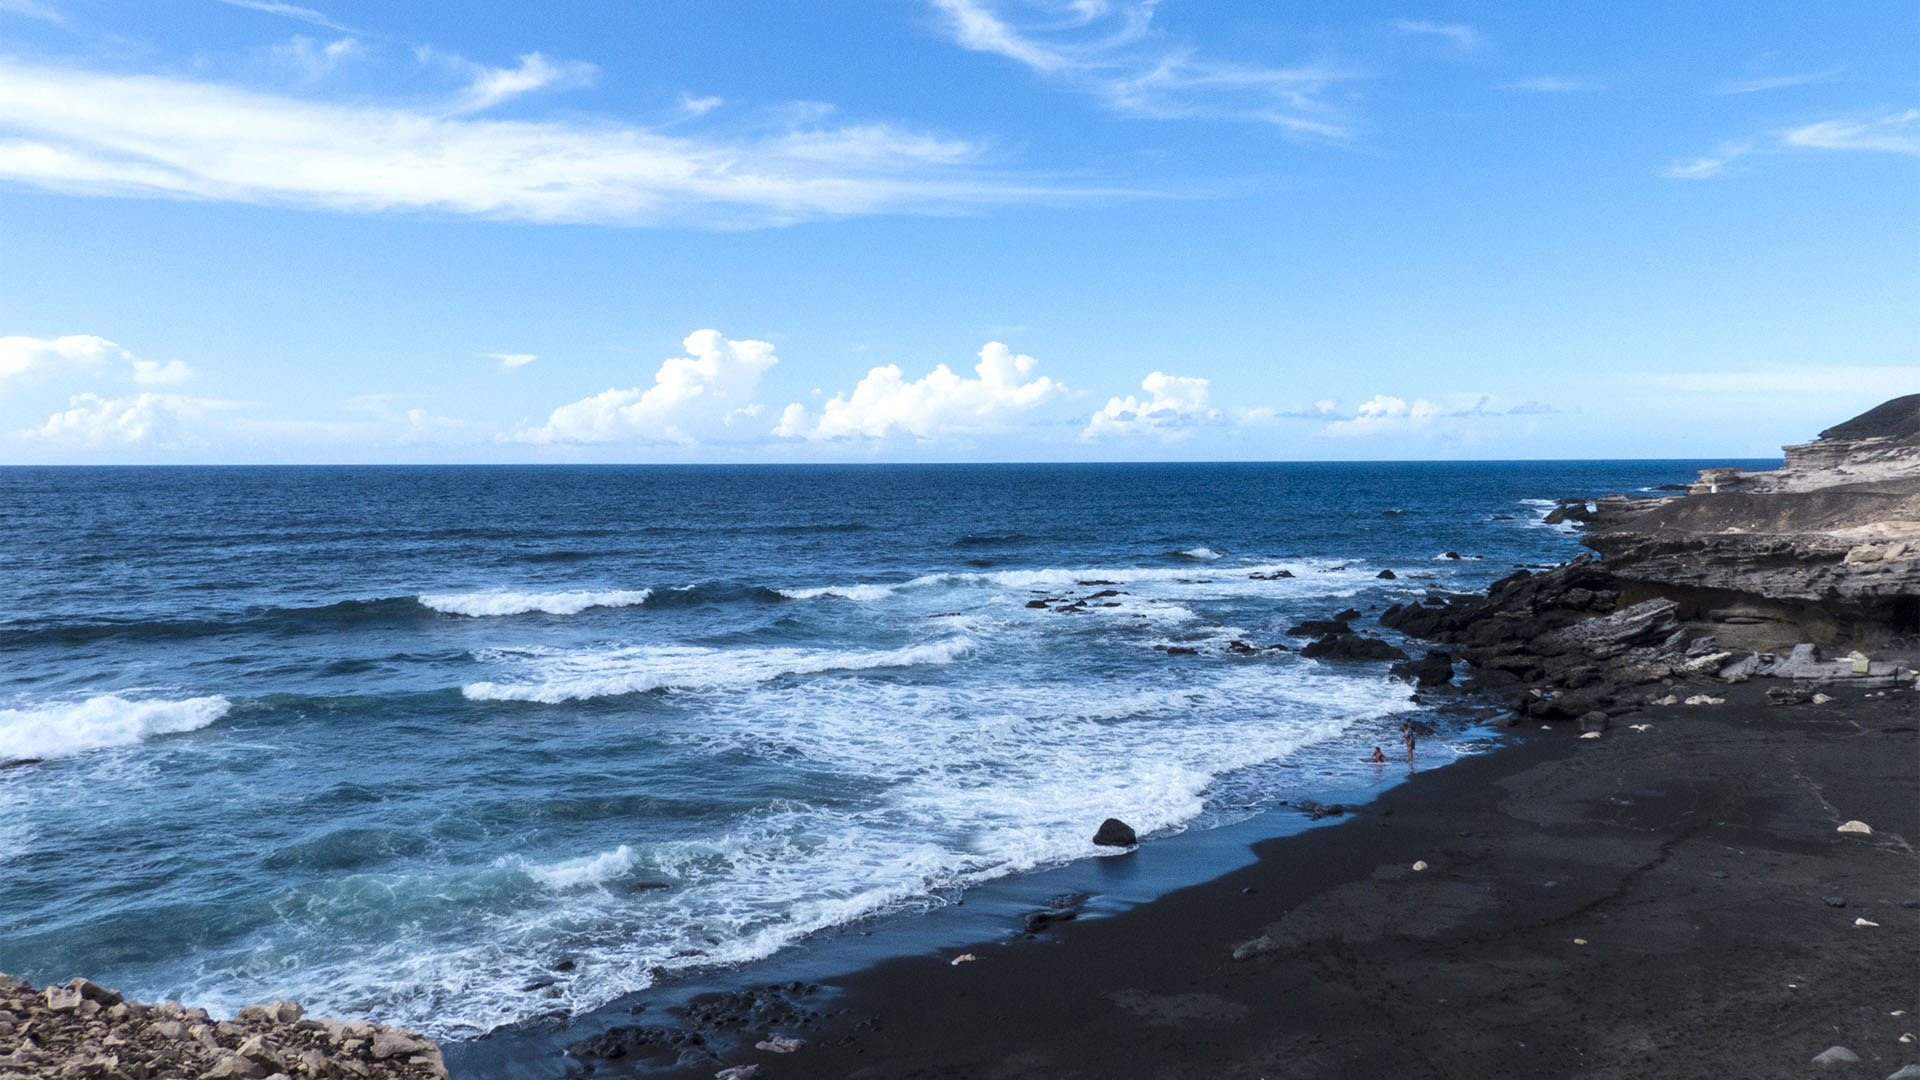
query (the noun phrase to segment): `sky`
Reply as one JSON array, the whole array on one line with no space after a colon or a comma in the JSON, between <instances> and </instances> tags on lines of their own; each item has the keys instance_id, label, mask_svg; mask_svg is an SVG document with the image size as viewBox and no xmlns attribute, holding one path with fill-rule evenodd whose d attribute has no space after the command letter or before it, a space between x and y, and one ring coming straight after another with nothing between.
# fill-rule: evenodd
<instances>
[{"instance_id":1,"label":"sky","mask_svg":"<svg viewBox=\"0 0 1920 1080\"><path fill-rule=\"evenodd\" d=\"M1357 460L1767 457L1920 382L1920 6L1900 2L1576 5L1138 0L570 0L403 4L360 0L0 0L0 464L166 463Z\"/></svg>"}]
</instances>

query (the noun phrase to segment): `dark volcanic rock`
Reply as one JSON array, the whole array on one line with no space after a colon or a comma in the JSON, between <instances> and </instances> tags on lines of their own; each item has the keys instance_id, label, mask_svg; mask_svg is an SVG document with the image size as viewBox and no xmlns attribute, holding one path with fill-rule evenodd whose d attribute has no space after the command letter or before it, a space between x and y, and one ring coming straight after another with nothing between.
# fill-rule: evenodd
<instances>
[{"instance_id":1,"label":"dark volcanic rock","mask_svg":"<svg viewBox=\"0 0 1920 1080\"><path fill-rule=\"evenodd\" d=\"M1404 660L1410 659L1403 650L1383 640L1352 633L1328 635L1301 648L1301 655L1309 658L1359 661Z\"/></svg>"},{"instance_id":2,"label":"dark volcanic rock","mask_svg":"<svg viewBox=\"0 0 1920 1080\"><path fill-rule=\"evenodd\" d=\"M1388 580L1393 580L1397 579L1397 575L1390 569L1383 569L1375 576L1379 579Z\"/></svg>"},{"instance_id":3,"label":"dark volcanic rock","mask_svg":"<svg viewBox=\"0 0 1920 1080\"><path fill-rule=\"evenodd\" d=\"M1093 838L1093 843L1100 846L1127 847L1136 845L1138 841L1134 829L1116 818L1109 818L1102 822Z\"/></svg>"},{"instance_id":4,"label":"dark volcanic rock","mask_svg":"<svg viewBox=\"0 0 1920 1080\"><path fill-rule=\"evenodd\" d=\"M1429 650L1423 659L1418 661L1406 660L1394 664L1391 669L1392 675L1415 682L1419 687L1425 688L1444 685L1451 682L1453 675L1453 658L1451 653L1439 650Z\"/></svg>"}]
</instances>

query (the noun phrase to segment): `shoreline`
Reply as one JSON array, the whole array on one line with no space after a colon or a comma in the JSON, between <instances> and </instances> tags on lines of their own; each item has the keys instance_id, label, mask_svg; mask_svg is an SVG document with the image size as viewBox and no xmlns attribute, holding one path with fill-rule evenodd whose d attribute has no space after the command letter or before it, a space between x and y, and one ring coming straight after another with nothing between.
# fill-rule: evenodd
<instances>
[{"instance_id":1,"label":"shoreline","mask_svg":"<svg viewBox=\"0 0 1920 1080\"><path fill-rule=\"evenodd\" d=\"M676 1071L673 1058L687 1048L686 1033L712 1036L708 1005L775 987L805 986L803 1013L829 1013L841 1008L839 987L894 962L946 958L960 951L1047 944L1064 928L1126 917L1185 889L1204 886L1259 862L1261 845L1337 826L1421 777L1508 752L1514 737L1497 723L1498 707L1470 696L1421 696L1414 709L1361 724L1310 751L1308 760L1272 764L1273 769L1319 769L1333 760L1362 766L1339 776L1319 772L1293 795L1253 809L1242 819L1148 836L1145 844L1119 853L1020 872L974 885L939 906L882 913L820 931L757 960L679 974L582 1013L543 1023L538 1019L475 1037L441 1042L451 1074L459 1080L539 1080L570 1075L709 1076L723 1066L710 1062ZM566 1048L616 1028L656 1027L675 1049L662 1060L649 1061L638 1051L617 1060L566 1056ZM1373 767L1362 756L1376 743L1386 744L1402 719L1413 719L1439 731L1422 739L1420 765L1410 773L1403 758ZM1029 933L1023 922L1038 914L1045 926Z\"/></svg>"},{"instance_id":2,"label":"shoreline","mask_svg":"<svg viewBox=\"0 0 1920 1080\"><path fill-rule=\"evenodd\" d=\"M1727 705L1642 709L1602 738L1586 741L1563 725L1523 733L1504 749L1415 776L1337 824L1255 843L1255 863L1108 917L1064 924L1035 940L989 940L969 949L976 961L909 955L828 981L827 1016L785 1025L746 1022L710 1042L726 1066L759 1065L767 1080L837 1077L1309 1076L1671 1076L1791 1074L1837 1044L1865 1060L1834 1075L1883 1077L1920 1059L1920 1044L1897 1041L1920 1025L1920 988L1910 962L1920 951L1920 864L1907 840L1920 835L1920 741L1908 693L1797 706L1769 706L1759 683L1727 688ZM593 1060L593 1075L713 1076L722 1065L662 1069L631 1060ZM807 1040L791 1055L754 1049L771 1034ZM1865 838L1835 831L1850 819L1879 822Z\"/></svg>"}]
</instances>

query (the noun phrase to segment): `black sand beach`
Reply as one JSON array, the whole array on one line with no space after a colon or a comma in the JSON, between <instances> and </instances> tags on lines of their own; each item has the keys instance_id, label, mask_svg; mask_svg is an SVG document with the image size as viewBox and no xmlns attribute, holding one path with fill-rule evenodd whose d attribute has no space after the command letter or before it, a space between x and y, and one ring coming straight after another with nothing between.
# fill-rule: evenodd
<instances>
[{"instance_id":1,"label":"black sand beach","mask_svg":"<svg viewBox=\"0 0 1920 1080\"><path fill-rule=\"evenodd\" d=\"M790 1055L752 1049L772 1031L743 1029L725 1064L759 1063L766 1079L843 1077L1524 1077L1887 1076L1920 1060L1920 1043L1899 1041L1920 1024L1920 865L1908 839L1920 834L1920 728L1911 691L1798 706L1768 706L1760 684L1725 687L1725 705L1655 708L1622 718L1601 738L1583 739L1565 727L1525 734L1508 750L1419 776L1337 825L1260 844L1258 864L1107 919L1080 921L968 949L977 959L901 958L840 981L825 1022L785 1032L808 1042ZM1811 1059L1839 1045L1861 1060L1823 1068ZM1870 836L1836 831L1850 819L1868 823ZM710 1065L665 1075L711 1077Z\"/></svg>"}]
</instances>

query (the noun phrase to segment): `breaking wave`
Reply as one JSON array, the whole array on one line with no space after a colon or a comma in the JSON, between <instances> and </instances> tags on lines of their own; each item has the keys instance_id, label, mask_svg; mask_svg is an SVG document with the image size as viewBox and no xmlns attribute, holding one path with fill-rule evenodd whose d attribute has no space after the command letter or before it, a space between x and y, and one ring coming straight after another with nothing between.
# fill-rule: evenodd
<instances>
[{"instance_id":1,"label":"breaking wave","mask_svg":"<svg viewBox=\"0 0 1920 1080\"><path fill-rule=\"evenodd\" d=\"M134 744L154 736L202 729L227 714L231 705L225 697L214 695L175 700L136 700L108 693L75 703L48 704L29 708L0 710L0 760L61 758L93 750Z\"/></svg>"},{"instance_id":2,"label":"breaking wave","mask_svg":"<svg viewBox=\"0 0 1920 1080\"><path fill-rule=\"evenodd\" d=\"M556 615L573 615L592 608L637 606L646 603L653 590L635 590L592 591L582 590L541 593L502 591L438 594L422 594L416 598L421 605L443 613L474 617L507 616L538 612Z\"/></svg>"}]
</instances>

